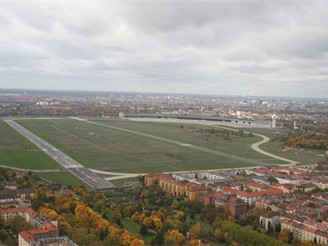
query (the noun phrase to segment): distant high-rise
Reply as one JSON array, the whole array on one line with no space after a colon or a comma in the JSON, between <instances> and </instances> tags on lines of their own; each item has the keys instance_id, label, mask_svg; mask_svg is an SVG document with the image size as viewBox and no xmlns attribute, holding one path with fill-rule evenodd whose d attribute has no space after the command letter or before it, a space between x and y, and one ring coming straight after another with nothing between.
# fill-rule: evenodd
<instances>
[{"instance_id":1,"label":"distant high-rise","mask_svg":"<svg viewBox=\"0 0 328 246\"><path fill-rule=\"evenodd\" d=\"M271 114L272 121L271 126L272 128L276 128L276 120L280 117L278 115L274 114L272 116Z\"/></svg>"}]
</instances>

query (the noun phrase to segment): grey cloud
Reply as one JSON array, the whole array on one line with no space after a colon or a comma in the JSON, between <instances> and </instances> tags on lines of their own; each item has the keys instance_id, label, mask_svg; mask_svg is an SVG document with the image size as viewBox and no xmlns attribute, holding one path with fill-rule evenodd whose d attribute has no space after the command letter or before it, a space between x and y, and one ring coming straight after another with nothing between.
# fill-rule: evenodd
<instances>
[{"instance_id":1,"label":"grey cloud","mask_svg":"<svg viewBox=\"0 0 328 246\"><path fill-rule=\"evenodd\" d=\"M172 2L146 2L50 3L40 3L0 4L0 87L56 88L56 84L64 89L98 89L102 90L171 91L173 87L178 92L196 93L247 94L251 91L259 95L280 95L317 96L324 97L328 91L328 31L326 27L326 21L328 14L328 4L323 3L264 2ZM320 85L317 90L313 85Z\"/></svg>"}]
</instances>

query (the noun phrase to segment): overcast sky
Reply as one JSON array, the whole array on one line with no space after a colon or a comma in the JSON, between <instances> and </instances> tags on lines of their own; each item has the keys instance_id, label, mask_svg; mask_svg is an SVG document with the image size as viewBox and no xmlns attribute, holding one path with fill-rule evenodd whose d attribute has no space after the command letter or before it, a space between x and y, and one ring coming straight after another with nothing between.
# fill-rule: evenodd
<instances>
[{"instance_id":1,"label":"overcast sky","mask_svg":"<svg viewBox=\"0 0 328 246\"><path fill-rule=\"evenodd\" d=\"M0 88L57 89L155 92L197 93L239 95L327 97L328 93L328 2L282 1L267 2L257 1L198 1L152 1L87 2L75 1L34 1L0 2Z\"/></svg>"}]
</instances>

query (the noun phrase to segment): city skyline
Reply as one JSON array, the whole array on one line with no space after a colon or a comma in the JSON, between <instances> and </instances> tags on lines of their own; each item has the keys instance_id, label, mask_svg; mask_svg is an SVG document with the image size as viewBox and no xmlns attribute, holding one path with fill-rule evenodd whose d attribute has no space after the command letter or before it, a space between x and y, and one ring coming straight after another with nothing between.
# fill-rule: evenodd
<instances>
[{"instance_id":1,"label":"city skyline","mask_svg":"<svg viewBox=\"0 0 328 246\"><path fill-rule=\"evenodd\" d=\"M0 88L13 88L59 90L145 92L226 95L325 98L328 90L327 44L328 31L325 27L328 4L321 2L310 3L276 2L209 2L159 1L155 2L141 1L78 3L73 1L66 3L28 1L23 3L13 2L2 2L0 6L0 43L2 47L0 54Z\"/></svg>"}]
</instances>

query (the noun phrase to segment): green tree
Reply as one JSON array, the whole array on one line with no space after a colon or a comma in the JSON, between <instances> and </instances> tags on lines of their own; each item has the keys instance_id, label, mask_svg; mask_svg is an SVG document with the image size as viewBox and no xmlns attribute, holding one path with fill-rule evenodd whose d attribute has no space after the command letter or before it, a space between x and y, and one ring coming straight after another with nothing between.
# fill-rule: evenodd
<instances>
[{"instance_id":1,"label":"green tree","mask_svg":"<svg viewBox=\"0 0 328 246\"><path fill-rule=\"evenodd\" d=\"M115 235L111 234L109 234L107 238L107 239L104 240L103 245L106 246L121 245L122 245L122 241L120 236L116 234Z\"/></svg>"},{"instance_id":2,"label":"green tree","mask_svg":"<svg viewBox=\"0 0 328 246\"><path fill-rule=\"evenodd\" d=\"M25 230L32 229L32 226L21 216L17 215L9 221L9 226L11 227L14 234L18 234L20 232Z\"/></svg>"},{"instance_id":3,"label":"green tree","mask_svg":"<svg viewBox=\"0 0 328 246\"><path fill-rule=\"evenodd\" d=\"M201 224L202 223L198 222L192 226L189 230L190 235L189 233L191 239L199 239L200 237L202 227L201 229Z\"/></svg>"},{"instance_id":4,"label":"green tree","mask_svg":"<svg viewBox=\"0 0 328 246\"><path fill-rule=\"evenodd\" d=\"M279 181L274 177L270 177L266 180L270 182L279 183Z\"/></svg>"},{"instance_id":5,"label":"green tree","mask_svg":"<svg viewBox=\"0 0 328 246\"><path fill-rule=\"evenodd\" d=\"M6 230L2 229L0 231L0 242L4 242L9 236L8 232Z\"/></svg>"},{"instance_id":6,"label":"green tree","mask_svg":"<svg viewBox=\"0 0 328 246\"><path fill-rule=\"evenodd\" d=\"M143 236L147 235L148 231L148 230L145 224L143 222L142 225L141 225L139 233Z\"/></svg>"},{"instance_id":7,"label":"green tree","mask_svg":"<svg viewBox=\"0 0 328 246\"><path fill-rule=\"evenodd\" d=\"M193 221L195 218L195 213L192 211L190 214L190 217Z\"/></svg>"},{"instance_id":8,"label":"green tree","mask_svg":"<svg viewBox=\"0 0 328 246\"><path fill-rule=\"evenodd\" d=\"M5 221L3 217L3 216L0 215L0 229L4 229L5 227Z\"/></svg>"}]
</instances>

